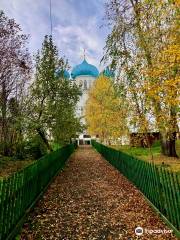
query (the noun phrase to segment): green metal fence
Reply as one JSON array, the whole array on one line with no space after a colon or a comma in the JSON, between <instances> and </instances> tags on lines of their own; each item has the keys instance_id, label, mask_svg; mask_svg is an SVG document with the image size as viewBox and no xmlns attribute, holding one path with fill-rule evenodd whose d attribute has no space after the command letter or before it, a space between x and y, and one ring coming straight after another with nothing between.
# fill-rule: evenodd
<instances>
[{"instance_id":1,"label":"green metal fence","mask_svg":"<svg viewBox=\"0 0 180 240\"><path fill-rule=\"evenodd\" d=\"M22 219L25 214L27 210L37 198L43 191L43 190L63 166L70 155L74 150L75 145L71 144L64 147L41 158L31 165L16 173L7 178L0 180L0 240L11 239L12 233L16 227L18 222Z\"/></svg>"},{"instance_id":2,"label":"green metal fence","mask_svg":"<svg viewBox=\"0 0 180 240\"><path fill-rule=\"evenodd\" d=\"M92 145L95 147L98 152L102 154L105 159L107 160L132 182L138 187L141 191L150 201L167 219L176 229L177 231L176 235L180 236L180 190L180 175L176 173L166 170L161 167L157 167L155 164L151 163L141 160L139 160L129 155L114 149L108 147L94 141L92 141Z\"/></svg>"}]
</instances>

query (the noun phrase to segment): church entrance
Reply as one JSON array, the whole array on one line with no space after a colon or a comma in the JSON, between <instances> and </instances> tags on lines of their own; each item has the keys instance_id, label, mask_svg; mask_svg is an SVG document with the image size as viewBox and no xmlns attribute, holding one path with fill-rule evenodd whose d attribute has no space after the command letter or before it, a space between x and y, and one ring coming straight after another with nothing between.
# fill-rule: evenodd
<instances>
[{"instance_id":1,"label":"church entrance","mask_svg":"<svg viewBox=\"0 0 180 240\"><path fill-rule=\"evenodd\" d=\"M79 145L84 145L84 143L83 139L80 139L79 141Z\"/></svg>"},{"instance_id":2,"label":"church entrance","mask_svg":"<svg viewBox=\"0 0 180 240\"><path fill-rule=\"evenodd\" d=\"M85 140L84 143L86 145L90 145L91 143L91 141L89 140Z\"/></svg>"}]
</instances>

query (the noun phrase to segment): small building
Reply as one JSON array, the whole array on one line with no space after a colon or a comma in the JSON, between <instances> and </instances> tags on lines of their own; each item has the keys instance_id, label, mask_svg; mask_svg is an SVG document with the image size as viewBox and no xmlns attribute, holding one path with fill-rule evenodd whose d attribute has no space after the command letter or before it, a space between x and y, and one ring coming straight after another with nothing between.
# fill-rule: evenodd
<instances>
[{"instance_id":1,"label":"small building","mask_svg":"<svg viewBox=\"0 0 180 240\"><path fill-rule=\"evenodd\" d=\"M90 135L86 134L83 134L79 135L76 139L77 144L80 145L91 145L91 141L92 139Z\"/></svg>"},{"instance_id":2,"label":"small building","mask_svg":"<svg viewBox=\"0 0 180 240\"><path fill-rule=\"evenodd\" d=\"M158 132L149 132L147 133L131 133L130 136L130 145L134 147L148 147L149 143L150 145L151 146L155 141L160 140L160 133Z\"/></svg>"}]
</instances>

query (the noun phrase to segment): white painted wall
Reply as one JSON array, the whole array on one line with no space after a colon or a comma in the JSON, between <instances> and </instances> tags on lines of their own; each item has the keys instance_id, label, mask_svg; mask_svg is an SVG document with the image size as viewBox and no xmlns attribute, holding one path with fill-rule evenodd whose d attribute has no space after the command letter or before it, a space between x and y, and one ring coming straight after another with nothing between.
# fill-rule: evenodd
<instances>
[{"instance_id":1,"label":"white painted wall","mask_svg":"<svg viewBox=\"0 0 180 240\"><path fill-rule=\"evenodd\" d=\"M76 77L74 80L78 86L81 86L82 88L83 93L77 105L76 113L78 117L83 117L81 122L85 124L85 120L84 116L85 114L85 110L84 112L86 102L88 99L88 93L93 83L96 78L92 76L81 75L81 76ZM87 131L83 132L86 133L86 132Z\"/></svg>"}]
</instances>

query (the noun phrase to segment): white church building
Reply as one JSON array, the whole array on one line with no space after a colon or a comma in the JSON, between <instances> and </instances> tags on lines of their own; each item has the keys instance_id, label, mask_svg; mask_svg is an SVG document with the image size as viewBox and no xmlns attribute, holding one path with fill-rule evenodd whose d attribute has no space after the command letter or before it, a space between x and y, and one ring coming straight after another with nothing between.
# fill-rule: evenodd
<instances>
[{"instance_id":1,"label":"white church building","mask_svg":"<svg viewBox=\"0 0 180 240\"><path fill-rule=\"evenodd\" d=\"M72 81L72 83L75 83L82 88L82 94L77 105L76 109L76 113L79 118L81 118L82 123L86 125L85 118L85 108L86 102L88 99L88 93L95 80L99 75L100 74L96 66L89 64L84 55L84 60L79 64L75 66L74 67L71 72L71 74L69 74L69 72L65 70L64 72L64 76ZM83 130L85 131L79 135L76 139L78 143L78 145L81 144L89 144L91 143L91 136L88 134L87 130ZM113 77L113 72L107 67L103 72L103 74L109 77ZM94 137L92 137L92 138L96 138Z\"/></svg>"},{"instance_id":2,"label":"white church building","mask_svg":"<svg viewBox=\"0 0 180 240\"><path fill-rule=\"evenodd\" d=\"M77 105L76 112L77 116L81 118L82 123L86 124L85 123L85 105L88 98L88 93L95 79L99 76L99 72L97 68L93 65L88 63L85 58L81 64L77 65L72 69L71 76L72 80L76 82L76 84L82 88L82 96L81 96ZM91 136L87 133L87 130L84 130L84 132L78 136L77 140L78 144L90 144L91 140Z\"/></svg>"}]
</instances>

